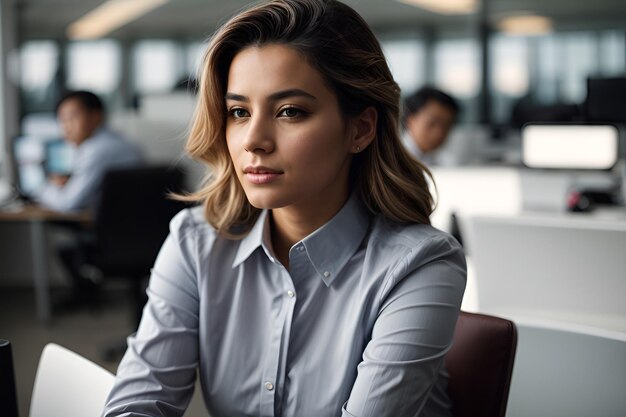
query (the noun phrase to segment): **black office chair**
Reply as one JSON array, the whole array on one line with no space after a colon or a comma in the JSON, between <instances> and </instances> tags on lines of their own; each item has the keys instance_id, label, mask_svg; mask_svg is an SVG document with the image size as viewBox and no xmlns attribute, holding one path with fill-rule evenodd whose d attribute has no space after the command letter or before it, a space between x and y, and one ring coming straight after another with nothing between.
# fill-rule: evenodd
<instances>
[{"instance_id":1,"label":"black office chair","mask_svg":"<svg viewBox=\"0 0 626 417\"><path fill-rule=\"evenodd\" d=\"M167 196L171 192L182 192L184 177L182 171L166 166L148 166L144 167L111 170L105 176L102 183L100 199L94 214L94 222L95 242L88 255L87 264L100 270L105 277L120 277L130 280L132 284L136 323L138 323L145 300L144 284L160 248L168 233L170 219L186 205Z\"/></svg>"},{"instance_id":2,"label":"black office chair","mask_svg":"<svg viewBox=\"0 0 626 417\"><path fill-rule=\"evenodd\" d=\"M168 233L170 219L187 204L168 198L170 192L183 192L184 175L180 170L165 166L149 166L111 170L105 174L101 187L101 193L94 215L94 242L87 254L85 266L98 270L105 280L111 278L122 278L131 282L135 329L139 322L147 297L145 293L145 285L159 250ZM111 360L125 349L125 342L105 349L104 356Z\"/></svg>"}]
</instances>

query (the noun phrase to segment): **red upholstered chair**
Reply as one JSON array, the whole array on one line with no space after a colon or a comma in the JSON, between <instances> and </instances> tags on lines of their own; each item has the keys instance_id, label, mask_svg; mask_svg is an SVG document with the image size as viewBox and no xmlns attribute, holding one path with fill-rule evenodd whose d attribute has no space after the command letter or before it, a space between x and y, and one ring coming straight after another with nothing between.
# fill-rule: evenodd
<instances>
[{"instance_id":1,"label":"red upholstered chair","mask_svg":"<svg viewBox=\"0 0 626 417\"><path fill-rule=\"evenodd\" d=\"M449 384L448 388L453 404L452 414L456 417L501 417L505 416L517 342L517 332L515 324L509 320L487 315L461 312L456 328L452 347L446 357L446 364L449 375Z\"/></svg>"}]
</instances>

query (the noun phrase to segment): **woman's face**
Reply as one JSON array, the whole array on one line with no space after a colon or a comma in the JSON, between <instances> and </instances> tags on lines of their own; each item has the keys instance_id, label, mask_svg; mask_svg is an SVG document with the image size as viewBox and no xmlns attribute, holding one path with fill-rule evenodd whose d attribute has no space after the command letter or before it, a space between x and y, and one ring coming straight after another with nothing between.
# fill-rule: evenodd
<instances>
[{"instance_id":1,"label":"woman's face","mask_svg":"<svg viewBox=\"0 0 626 417\"><path fill-rule=\"evenodd\" d=\"M260 47L248 47L235 56L230 67L227 84L226 105L227 110L226 137L228 149L236 172L250 203L257 208L273 209L287 207L301 208L309 210L324 206L343 204L348 195L348 175L352 152L350 138L350 123L345 121L341 114L336 96L325 84L320 73L306 62L301 55L289 47L281 45L268 45Z\"/></svg>"}]
</instances>

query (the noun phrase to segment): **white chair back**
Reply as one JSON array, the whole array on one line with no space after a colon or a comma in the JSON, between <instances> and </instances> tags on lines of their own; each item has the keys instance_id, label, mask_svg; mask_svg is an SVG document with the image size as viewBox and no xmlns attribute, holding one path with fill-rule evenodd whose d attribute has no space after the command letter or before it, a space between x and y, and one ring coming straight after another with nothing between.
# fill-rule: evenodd
<instances>
[{"instance_id":1,"label":"white chair back","mask_svg":"<svg viewBox=\"0 0 626 417\"><path fill-rule=\"evenodd\" d=\"M30 417L99 417L102 412L106 398L114 382L114 375L96 364L73 352L57 344L49 343L44 348L38 366L30 406Z\"/></svg>"}]
</instances>

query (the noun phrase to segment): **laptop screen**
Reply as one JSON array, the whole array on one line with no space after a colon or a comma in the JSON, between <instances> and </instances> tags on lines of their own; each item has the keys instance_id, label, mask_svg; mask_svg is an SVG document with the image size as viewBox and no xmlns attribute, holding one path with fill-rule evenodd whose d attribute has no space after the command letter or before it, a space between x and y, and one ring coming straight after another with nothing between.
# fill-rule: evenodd
<instances>
[{"instance_id":1,"label":"laptop screen","mask_svg":"<svg viewBox=\"0 0 626 417\"><path fill-rule=\"evenodd\" d=\"M47 174L68 175L71 173L73 158L73 148L67 144L67 142L61 139L57 139L55 140L47 141L45 144L45 161L44 168Z\"/></svg>"},{"instance_id":2,"label":"laptop screen","mask_svg":"<svg viewBox=\"0 0 626 417\"><path fill-rule=\"evenodd\" d=\"M57 138L45 138L33 136L19 136L13 139L12 148L12 154L15 173L15 185L20 195L27 197L31 197L47 182L47 176L51 174L66 175L70 173L73 161L73 150L64 140Z\"/></svg>"}]
</instances>

